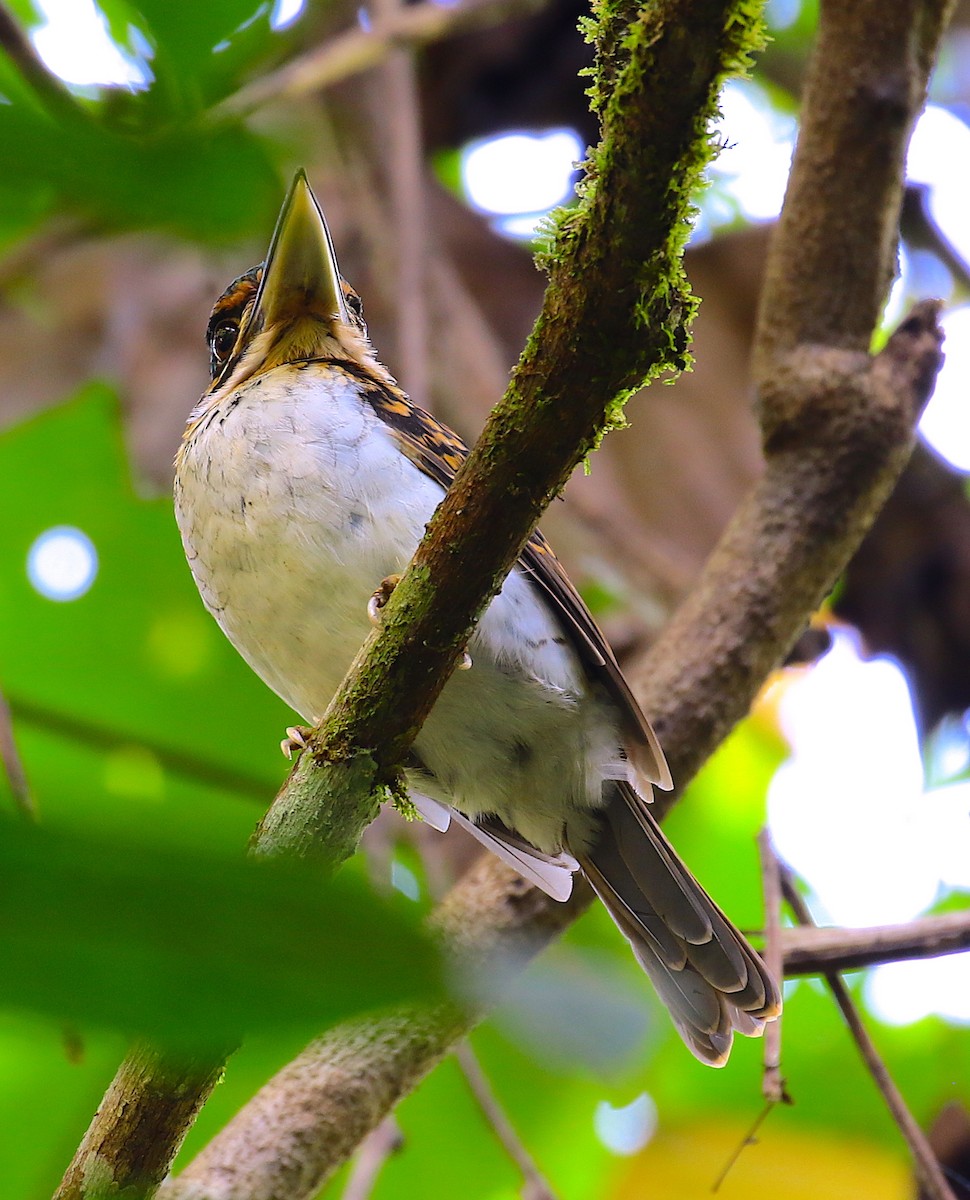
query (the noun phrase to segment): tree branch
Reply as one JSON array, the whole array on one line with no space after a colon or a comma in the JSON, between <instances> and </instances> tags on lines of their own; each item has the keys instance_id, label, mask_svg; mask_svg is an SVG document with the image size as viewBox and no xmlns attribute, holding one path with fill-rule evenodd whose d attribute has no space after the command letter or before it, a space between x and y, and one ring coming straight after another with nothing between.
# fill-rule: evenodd
<instances>
[{"instance_id":1,"label":"tree branch","mask_svg":"<svg viewBox=\"0 0 970 1200\"><path fill-rule=\"evenodd\" d=\"M130 1051L113 1080L60 1185L53 1200L97 1200L150 1195L166 1173L185 1135L222 1075L225 1054L189 1061L183 1056L173 1060L150 1046L138 1045ZM159 1138L158 1131L165 1130L166 1137Z\"/></svg>"},{"instance_id":2,"label":"tree branch","mask_svg":"<svg viewBox=\"0 0 970 1200\"><path fill-rule=\"evenodd\" d=\"M404 1144L403 1136L393 1116L389 1116L365 1138L358 1150L352 1171L340 1200L369 1200L383 1167L389 1158L400 1151Z\"/></svg>"},{"instance_id":3,"label":"tree branch","mask_svg":"<svg viewBox=\"0 0 970 1200\"><path fill-rule=\"evenodd\" d=\"M0 3L0 46L18 70L22 78L34 95L47 110L62 121L74 122L85 115L74 97L59 78L49 70L36 53L33 46L5 3Z\"/></svg>"},{"instance_id":4,"label":"tree branch","mask_svg":"<svg viewBox=\"0 0 970 1200\"><path fill-rule=\"evenodd\" d=\"M784 972L784 950L782 940L781 911L782 895L780 871L769 831L766 826L759 832L758 841L764 908L764 934L765 940L762 956L766 966L775 979L782 979ZM785 1089L785 1081L781 1071L781 1055L783 1014L765 1026L763 1038L763 1064L762 1093L769 1105L792 1102Z\"/></svg>"},{"instance_id":5,"label":"tree branch","mask_svg":"<svg viewBox=\"0 0 970 1200\"><path fill-rule=\"evenodd\" d=\"M882 963L940 956L970 950L970 910L924 917L904 924L857 929L822 928L806 926L782 929L781 938L786 977L858 970Z\"/></svg>"},{"instance_id":6,"label":"tree branch","mask_svg":"<svg viewBox=\"0 0 970 1200\"><path fill-rule=\"evenodd\" d=\"M5 696L0 689L0 763L6 776L16 810L20 816L30 821L36 821L38 815L35 801L23 766L14 732L10 708Z\"/></svg>"},{"instance_id":7,"label":"tree branch","mask_svg":"<svg viewBox=\"0 0 970 1200\"><path fill-rule=\"evenodd\" d=\"M423 408L429 405L429 336L426 280L428 256L427 217L425 198L425 157L422 144L420 99L414 50L398 45L390 51L382 67L382 103L374 115L382 127L388 149L387 161L393 223L393 267L395 311L395 348L401 378L410 397ZM379 22L392 23L404 8L400 0L377 0L376 9Z\"/></svg>"}]
</instances>

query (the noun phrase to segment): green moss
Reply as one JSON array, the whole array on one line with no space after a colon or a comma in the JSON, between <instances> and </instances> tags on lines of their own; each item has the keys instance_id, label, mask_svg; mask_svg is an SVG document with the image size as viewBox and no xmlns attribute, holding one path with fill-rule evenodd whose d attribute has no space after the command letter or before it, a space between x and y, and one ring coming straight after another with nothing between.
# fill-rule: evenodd
<instances>
[{"instance_id":1,"label":"green moss","mask_svg":"<svg viewBox=\"0 0 970 1200\"><path fill-rule=\"evenodd\" d=\"M391 784L387 786L385 799L389 801L398 813L408 822L419 819L419 813L407 789L403 776L399 774Z\"/></svg>"},{"instance_id":2,"label":"green moss","mask_svg":"<svg viewBox=\"0 0 970 1200\"><path fill-rule=\"evenodd\" d=\"M621 0L593 0L592 15L579 23L584 36L596 46L596 64L588 70L590 106L600 117L602 137L587 158L575 208L554 210L542 225L535 261L552 276L553 286L588 286L593 312L610 304L611 296L596 296L597 271L606 279L630 281L608 314L615 319L608 336L616 338L618 358L626 354L631 364L628 378L590 380L612 392L595 445L607 430L622 427L625 400L648 381L689 368L689 329L698 306L683 271L682 257L697 212L690 199L719 146L709 131L724 80L748 72L754 53L766 43L761 0L740 0L722 5L710 4L713 27L684 33L682 5L655 3L643 9ZM674 87L684 92L677 100L685 114L681 133L653 119L653 112L666 114ZM689 65L682 79L673 77L669 64L679 58ZM691 74L700 78L707 95L690 95ZM586 323L584 336L601 338ZM587 262L588 247L599 257Z\"/></svg>"}]
</instances>

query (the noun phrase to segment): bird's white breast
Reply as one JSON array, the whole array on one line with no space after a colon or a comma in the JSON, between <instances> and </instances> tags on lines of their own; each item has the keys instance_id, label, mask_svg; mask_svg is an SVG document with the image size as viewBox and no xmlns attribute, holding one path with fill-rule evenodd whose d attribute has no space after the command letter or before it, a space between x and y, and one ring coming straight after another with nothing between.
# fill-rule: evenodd
<instances>
[{"instance_id":1,"label":"bird's white breast","mask_svg":"<svg viewBox=\"0 0 970 1200\"><path fill-rule=\"evenodd\" d=\"M444 492L403 454L388 429L360 394L354 381L317 363L302 369L288 367L258 376L196 417L177 462L176 513L187 556L204 601L234 645L265 682L307 720L318 720L368 631L367 599L385 577L403 570ZM565 809L599 803L603 775L616 774L617 744L613 715L587 697L580 666L557 621L526 578L515 571L485 614L469 647L474 667L451 678L415 746L427 770L419 787L469 813L493 811L537 844L552 847Z\"/></svg>"}]
</instances>

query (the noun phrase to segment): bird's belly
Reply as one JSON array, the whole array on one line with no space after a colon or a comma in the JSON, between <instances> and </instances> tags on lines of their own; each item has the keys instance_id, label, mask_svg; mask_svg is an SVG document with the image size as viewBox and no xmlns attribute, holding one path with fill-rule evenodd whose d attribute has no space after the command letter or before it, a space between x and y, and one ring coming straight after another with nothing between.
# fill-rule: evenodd
<instances>
[{"instance_id":1,"label":"bird's belly","mask_svg":"<svg viewBox=\"0 0 970 1200\"><path fill-rule=\"evenodd\" d=\"M180 454L175 506L186 552L204 601L238 651L269 686L308 721L318 721L369 630L367 599L386 576L404 569L443 491L402 454L377 416L354 395L328 393L319 407L258 388L259 378L241 392L239 404L194 432ZM612 712L586 693L579 664L555 619L525 576L515 571L490 606L468 646L474 665L452 677L414 745L424 770L413 777L416 787L471 814L493 812L543 848L554 848L568 812L600 803L602 778L617 773L618 741Z\"/></svg>"}]
</instances>

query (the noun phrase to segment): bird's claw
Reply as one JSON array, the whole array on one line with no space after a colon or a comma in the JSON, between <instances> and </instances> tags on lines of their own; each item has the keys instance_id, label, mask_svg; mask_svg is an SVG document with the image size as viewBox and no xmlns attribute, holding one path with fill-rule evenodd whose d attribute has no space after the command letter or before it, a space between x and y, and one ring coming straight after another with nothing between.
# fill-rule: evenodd
<instances>
[{"instance_id":1,"label":"bird's claw","mask_svg":"<svg viewBox=\"0 0 970 1200\"><path fill-rule=\"evenodd\" d=\"M308 726L291 726L285 730L286 736L280 743L281 751L288 760L292 760L294 753L298 753L307 748L309 738L312 732L312 728Z\"/></svg>"},{"instance_id":2,"label":"bird's claw","mask_svg":"<svg viewBox=\"0 0 970 1200\"><path fill-rule=\"evenodd\" d=\"M386 605L392 593L401 579L401 575L393 574L386 577L372 594L367 605L367 614L371 623L375 626L381 626L381 611ZM465 649L457 666L457 670L469 670L473 664L470 654Z\"/></svg>"},{"instance_id":3,"label":"bird's claw","mask_svg":"<svg viewBox=\"0 0 970 1200\"><path fill-rule=\"evenodd\" d=\"M390 597L401 578L401 574L391 574L385 578L371 596L367 605L367 614L370 621L374 626L379 626L381 622L381 611L386 605Z\"/></svg>"}]
</instances>

